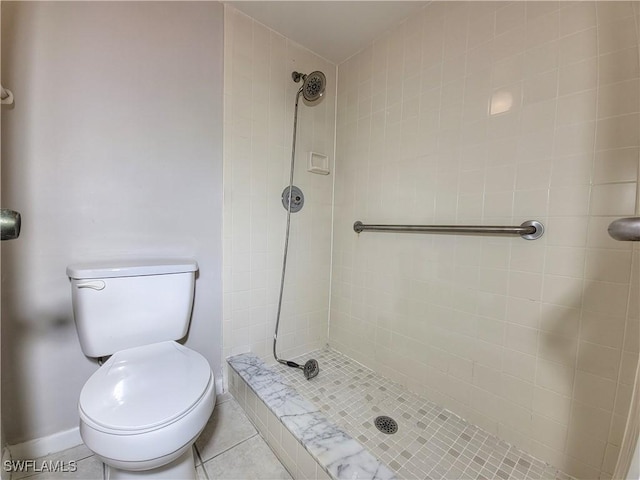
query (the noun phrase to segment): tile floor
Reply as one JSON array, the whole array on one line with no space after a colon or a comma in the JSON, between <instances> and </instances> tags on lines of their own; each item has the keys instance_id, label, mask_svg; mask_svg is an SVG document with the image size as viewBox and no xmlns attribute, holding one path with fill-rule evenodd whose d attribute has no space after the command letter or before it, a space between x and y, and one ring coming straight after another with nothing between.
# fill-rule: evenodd
<instances>
[{"instance_id":1,"label":"tile floor","mask_svg":"<svg viewBox=\"0 0 640 480\"><path fill-rule=\"evenodd\" d=\"M360 364L330 349L323 349L304 356L320 361L321 374L312 381L306 381L300 371L280 366L275 366L300 393L318 406L327 417L342 427L404 479L470 479L525 480L544 479L569 480L569 476L517 449L433 403L407 391L399 385L384 379ZM291 479L290 475L257 432L233 397L227 393L218 396L214 413L195 445L198 479L203 480L270 480ZM26 478L30 480L103 480L103 466L83 444L71 449L39 459L77 463L77 471L67 473L13 473L11 480ZM374 428L373 419L379 415L389 415L397 421L399 428L395 435L387 435Z\"/></svg>"},{"instance_id":2,"label":"tile floor","mask_svg":"<svg viewBox=\"0 0 640 480\"><path fill-rule=\"evenodd\" d=\"M251 480L290 480L291 476L279 461L255 429L232 396L228 394L218 395L215 411L196 444L196 461L198 478L202 480ZM30 480L103 480L103 466L84 445L38 459L36 465L42 465L42 461L63 461L67 465L72 460L76 462L77 471L68 473L37 473L31 472L12 474L11 480L26 478Z\"/></svg>"},{"instance_id":3,"label":"tile floor","mask_svg":"<svg viewBox=\"0 0 640 480\"><path fill-rule=\"evenodd\" d=\"M462 479L567 480L571 477L473 425L447 410L417 395L410 393L400 385L383 378L357 362L328 348L300 356L297 363L303 363L310 358L317 358L320 366L320 375L308 382L300 371L278 364L274 366L301 395L315 404L331 420L368 448L370 452L384 462L403 479ZM396 434L384 434L374 427L374 418L384 415L392 417L399 424Z\"/></svg>"}]
</instances>

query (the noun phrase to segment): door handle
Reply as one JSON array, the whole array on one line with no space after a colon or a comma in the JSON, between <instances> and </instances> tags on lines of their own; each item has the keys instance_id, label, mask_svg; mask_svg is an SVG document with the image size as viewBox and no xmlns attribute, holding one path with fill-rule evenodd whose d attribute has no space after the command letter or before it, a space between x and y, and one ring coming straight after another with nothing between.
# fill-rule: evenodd
<instances>
[{"instance_id":1,"label":"door handle","mask_svg":"<svg viewBox=\"0 0 640 480\"><path fill-rule=\"evenodd\" d=\"M640 217L629 217L625 218L621 218L614 221L609 225L608 230L609 235L616 240L623 241L640 241Z\"/></svg>"},{"instance_id":2,"label":"door handle","mask_svg":"<svg viewBox=\"0 0 640 480\"><path fill-rule=\"evenodd\" d=\"M0 209L0 240L10 240L18 238L20 234L21 224L21 217L20 213L9 209Z\"/></svg>"}]
</instances>

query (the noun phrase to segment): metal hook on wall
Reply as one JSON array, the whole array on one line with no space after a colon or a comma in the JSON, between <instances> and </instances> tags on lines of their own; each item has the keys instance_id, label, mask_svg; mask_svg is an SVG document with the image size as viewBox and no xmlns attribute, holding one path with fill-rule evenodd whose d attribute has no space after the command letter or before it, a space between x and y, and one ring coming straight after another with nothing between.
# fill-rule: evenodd
<instances>
[{"instance_id":1,"label":"metal hook on wall","mask_svg":"<svg viewBox=\"0 0 640 480\"><path fill-rule=\"evenodd\" d=\"M2 208L0 211L0 240L11 240L19 237L21 228L21 216L19 212L13 210Z\"/></svg>"},{"instance_id":2,"label":"metal hook on wall","mask_svg":"<svg viewBox=\"0 0 640 480\"><path fill-rule=\"evenodd\" d=\"M3 104L9 105L13 104L14 100L14 98L13 94L10 90L6 89L0 85L0 103Z\"/></svg>"}]
</instances>

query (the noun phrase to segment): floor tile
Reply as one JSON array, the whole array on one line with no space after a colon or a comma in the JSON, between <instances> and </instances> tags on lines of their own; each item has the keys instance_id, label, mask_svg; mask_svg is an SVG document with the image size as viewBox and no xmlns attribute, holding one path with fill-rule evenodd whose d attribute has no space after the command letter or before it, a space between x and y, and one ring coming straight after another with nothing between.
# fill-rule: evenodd
<instances>
[{"instance_id":1,"label":"floor tile","mask_svg":"<svg viewBox=\"0 0 640 480\"><path fill-rule=\"evenodd\" d=\"M83 444L82 444L72 448L35 459L38 469L42 470L42 466L45 462L49 465L53 462L62 462L62 464L67 465L72 461L78 462L92 456L94 454ZM11 480L18 480L22 478L32 478L39 474L30 469L29 471L12 473ZM40 476L37 478L41 479L44 478ZM66 478L74 478L72 477L63 477Z\"/></svg>"},{"instance_id":2,"label":"floor tile","mask_svg":"<svg viewBox=\"0 0 640 480\"><path fill-rule=\"evenodd\" d=\"M41 473L28 477L31 480L103 480L103 464L94 456L89 457L76 462L76 470L72 472L51 472ZM70 464L64 464L69 468Z\"/></svg>"},{"instance_id":3,"label":"floor tile","mask_svg":"<svg viewBox=\"0 0 640 480\"><path fill-rule=\"evenodd\" d=\"M567 479L567 475L462 419L454 413L426 399L408 391L401 385L382 377L366 367L330 348L325 348L292 360L302 363L313 357L319 361L320 375L307 381L300 371L277 364L272 367L284 376L287 382L331 420L363 444L374 455L384 462L402 478L411 477L418 471L423 478L476 478L480 475L491 478L538 480ZM392 417L397 422L397 430L393 435L380 431L373 425L378 416Z\"/></svg>"},{"instance_id":4,"label":"floor tile","mask_svg":"<svg viewBox=\"0 0 640 480\"><path fill-rule=\"evenodd\" d=\"M292 478L265 442L258 434L231 449L204 463L205 470L210 479L223 480L288 480Z\"/></svg>"},{"instance_id":5,"label":"floor tile","mask_svg":"<svg viewBox=\"0 0 640 480\"><path fill-rule=\"evenodd\" d=\"M217 394L216 401L216 405L219 405L228 401L233 400L233 396L228 392L226 392L218 395Z\"/></svg>"},{"instance_id":6,"label":"floor tile","mask_svg":"<svg viewBox=\"0 0 640 480\"><path fill-rule=\"evenodd\" d=\"M205 480L245 479L268 480L291 479L289 474L251 424L245 414L230 394L222 394L217 399L217 404L211 419L197 442L200 458L210 460L203 465L198 465L196 469L198 479ZM13 475L12 480L23 478L30 480L103 480L103 465L86 446L81 445L73 448L37 459L36 464L41 472L43 462L59 462L71 470L70 461L76 461L76 469L72 472L43 472L39 473L32 471Z\"/></svg>"},{"instance_id":7,"label":"floor tile","mask_svg":"<svg viewBox=\"0 0 640 480\"><path fill-rule=\"evenodd\" d=\"M230 448L257 434L256 430L250 422L244 412L234 399L232 399L216 405L212 416L201 435L196 442L196 447L203 462L204 462L224 452Z\"/></svg>"},{"instance_id":8,"label":"floor tile","mask_svg":"<svg viewBox=\"0 0 640 480\"><path fill-rule=\"evenodd\" d=\"M196 468L197 479L200 480L210 480L206 474L204 470L204 466L200 465Z\"/></svg>"}]
</instances>

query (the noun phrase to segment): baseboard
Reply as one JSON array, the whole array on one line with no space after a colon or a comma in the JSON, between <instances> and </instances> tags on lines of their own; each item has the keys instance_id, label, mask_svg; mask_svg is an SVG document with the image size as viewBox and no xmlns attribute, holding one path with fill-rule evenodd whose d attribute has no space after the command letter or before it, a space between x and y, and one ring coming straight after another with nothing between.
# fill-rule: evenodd
<instances>
[{"instance_id":1,"label":"baseboard","mask_svg":"<svg viewBox=\"0 0 640 480\"><path fill-rule=\"evenodd\" d=\"M9 450L8 446L3 446L2 449L2 467L0 470L0 479L3 480L9 480L11 477L11 473L8 469L4 468L5 462L10 461L11 459L11 454Z\"/></svg>"},{"instance_id":2,"label":"baseboard","mask_svg":"<svg viewBox=\"0 0 640 480\"><path fill-rule=\"evenodd\" d=\"M222 375L215 377L216 396L217 395L227 392L226 391L228 390L225 388L226 384L225 380Z\"/></svg>"},{"instance_id":3,"label":"baseboard","mask_svg":"<svg viewBox=\"0 0 640 480\"><path fill-rule=\"evenodd\" d=\"M13 459L35 459L52 453L59 452L83 443L79 431L79 426L71 429L54 434L49 436L43 437L14 445L9 445L10 454Z\"/></svg>"}]
</instances>

